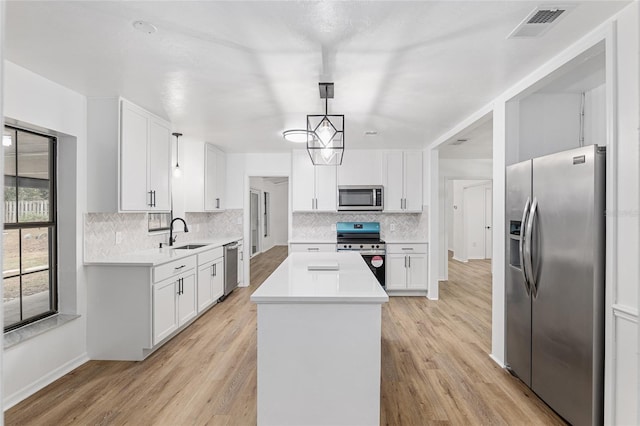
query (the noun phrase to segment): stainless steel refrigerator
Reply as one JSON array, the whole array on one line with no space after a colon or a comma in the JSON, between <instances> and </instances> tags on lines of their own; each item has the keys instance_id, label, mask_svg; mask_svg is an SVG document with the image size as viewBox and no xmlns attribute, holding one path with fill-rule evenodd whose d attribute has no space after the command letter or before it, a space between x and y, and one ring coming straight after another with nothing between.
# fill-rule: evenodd
<instances>
[{"instance_id":1,"label":"stainless steel refrigerator","mask_svg":"<svg viewBox=\"0 0 640 426\"><path fill-rule=\"evenodd\" d=\"M605 194L605 150L593 145L533 159L507 167L506 178L506 220L507 224L506 267L506 366L563 418L574 425L594 425L603 423L604 331Z\"/></svg>"}]
</instances>

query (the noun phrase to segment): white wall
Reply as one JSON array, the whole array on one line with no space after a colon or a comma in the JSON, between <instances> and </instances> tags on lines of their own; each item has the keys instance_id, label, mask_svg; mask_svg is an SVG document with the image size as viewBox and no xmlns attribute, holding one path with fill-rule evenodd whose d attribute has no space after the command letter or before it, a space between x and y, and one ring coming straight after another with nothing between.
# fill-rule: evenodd
<instances>
[{"instance_id":1,"label":"white wall","mask_svg":"<svg viewBox=\"0 0 640 426\"><path fill-rule=\"evenodd\" d=\"M265 216L261 215L260 231L261 239L261 251L266 251L276 245L288 245L288 200L289 188L288 181L283 183L275 184L266 180L261 177L250 177L250 188L261 191L261 197L260 204L264 209L264 202L263 193L267 191L270 195L269 236L264 237L264 225L262 222Z\"/></svg>"},{"instance_id":2,"label":"white wall","mask_svg":"<svg viewBox=\"0 0 640 426\"><path fill-rule=\"evenodd\" d=\"M610 391L606 400L606 410L609 415L605 421L614 424L640 424L640 391L639 386L640 368L638 332L638 321L640 273L640 225L639 221L640 201L640 159L638 130L640 126L640 92L638 79L640 74L639 54L640 48L639 32L640 18L640 4L635 2L621 12L617 25L617 65L616 69L617 87L615 102L617 120L614 124L618 134L608 152L608 179L615 179L617 186L615 193L608 194L607 217L607 229L616 233L612 242L616 244L615 257L610 258L607 286L608 296L606 318L608 325L607 351L605 357L608 361L606 378L611 381L605 390Z\"/></svg>"},{"instance_id":3,"label":"white wall","mask_svg":"<svg viewBox=\"0 0 640 426\"><path fill-rule=\"evenodd\" d=\"M53 330L32 338L5 351L3 373L4 396L3 401L5 408L16 403L86 361L86 283L82 261L83 234L82 229L82 215L86 208L87 199L86 194L86 101L85 97L5 60L4 113L10 123L14 120L52 130L58 134L59 240L59 308L62 313L78 314L82 317Z\"/></svg>"},{"instance_id":4,"label":"white wall","mask_svg":"<svg viewBox=\"0 0 640 426\"><path fill-rule=\"evenodd\" d=\"M227 209L239 209L244 208L244 188L245 184L244 180L246 176L285 176L290 177L291 171L291 153L285 153L273 154L271 153L252 153L248 154L227 154L227 172L226 193L228 202Z\"/></svg>"},{"instance_id":5,"label":"white wall","mask_svg":"<svg viewBox=\"0 0 640 426\"><path fill-rule=\"evenodd\" d=\"M448 250L453 241L453 186L452 181L470 179L486 180L492 178L492 159L486 159L472 160L468 159L439 159L439 166L438 193L438 207L440 214L441 226L438 226L439 251L438 260L438 264L436 270L438 280L446 280L448 277Z\"/></svg>"},{"instance_id":6,"label":"white wall","mask_svg":"<svg viewBox=\"0 0 640 426\"><path fill-rule=\"evenodd\" d=\"M0 29L0 94L4 93L4 63L3 56L4 36L4 32ZM5 2L0 2L0 28L4 28L4 10ZM3 306L0 306L0 329L4 329L4 313ZM4 174L4 153L2 149L0 153L0 170L2 170L2 174ZM3 377L3 350L0 350L0 377ZM4 395L4 389L3 380L0 380L0 401L4 401L3 397ZM4 123L3 106L3 102L0 98L0 122ZM4 301L3 286L0 285L0 297ZM4 416L0 416L0 426L4 425ZM3 254L0 250L0 262L4 264ZM4 212L0 212L0 216L4 224ZM4 244L2 235L0 233L0 244Z\"/></svg>"}]
</instances>

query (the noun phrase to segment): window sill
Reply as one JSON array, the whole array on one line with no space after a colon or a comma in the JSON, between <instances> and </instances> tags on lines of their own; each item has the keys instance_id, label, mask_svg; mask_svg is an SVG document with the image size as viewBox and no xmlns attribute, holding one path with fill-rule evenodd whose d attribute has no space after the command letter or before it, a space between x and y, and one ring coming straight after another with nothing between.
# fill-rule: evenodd
<instances>
[{"instance_id":1,"label":"window sill","mask_svg":"<svg viewBox=\"0 0 640 426\"><path fill-rule=\"evenodd\" d=\"M61 314L57 314L8 332L4 334L4 349L6 350L23 342L53 329L57 328L71 321L80 317L80 315Z\"/></svg>"}]
</instances>

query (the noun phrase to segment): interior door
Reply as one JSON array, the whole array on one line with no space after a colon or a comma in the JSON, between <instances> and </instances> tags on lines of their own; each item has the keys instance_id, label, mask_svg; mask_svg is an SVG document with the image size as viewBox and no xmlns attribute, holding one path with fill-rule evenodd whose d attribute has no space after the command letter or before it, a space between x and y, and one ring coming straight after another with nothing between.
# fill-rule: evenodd
<instances>
[{"instance_id":1,"label":"interior door","mask_svg":"<svg viewBox=\"0 0 640 426\"><path fill-rule=\"evenodd\" d=\"M485 219L485 259L491 259L492 257L492 195L492 187L485 187L485 195L484 199L485 213L484 217Z\"/></svg>"},{"instance_id":2,"label":"interior door","mask_svg":"<svg viewBox=\"0 0 640 426\"><path fill-rule=\"evenodd\" d=\"M251 190L250 195L250 230L251 240L250 244L251 248L251 254L252 256L256 254L260 251L259 235L260 223L260 195L259 191Z\"/></svg>"}]
</instances>

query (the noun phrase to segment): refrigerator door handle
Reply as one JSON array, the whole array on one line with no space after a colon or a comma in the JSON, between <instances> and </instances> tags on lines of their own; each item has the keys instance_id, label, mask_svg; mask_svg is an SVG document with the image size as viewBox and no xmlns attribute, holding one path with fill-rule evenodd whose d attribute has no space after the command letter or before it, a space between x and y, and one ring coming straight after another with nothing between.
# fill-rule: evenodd
<instances>
[{"instance_id":1,"label":"refrigerator door handle","mask_svg":"<svg viewBox=\"0 0 640 426\"><path fill-rule=\"evenodd\" d=\"M519 246L519 250L520 264L528 296L531 292L531 289L527 272L525 264L525 254L524 252L525 248L526 230L526 226L530 205L530 198L528 197L524 207L520 230L521 228Z\"/></svg>"},{"instance_id":2,"label":"refrigerator door handle","mask_svg":"<svg viewBox=\"0 0 640 426\"><path fill-rule=\"evenodd\" d=\"M537 284L534 277L533 273L532 244L532 240L533 226L538 205L537 198L534 197L530 210L527 224L526 233L526 246L527 256L525 257L525 261L527 264L527 269L530 276L530 286L532 295L534 298L537 297Z\"/></svg>"}]
</instances>

